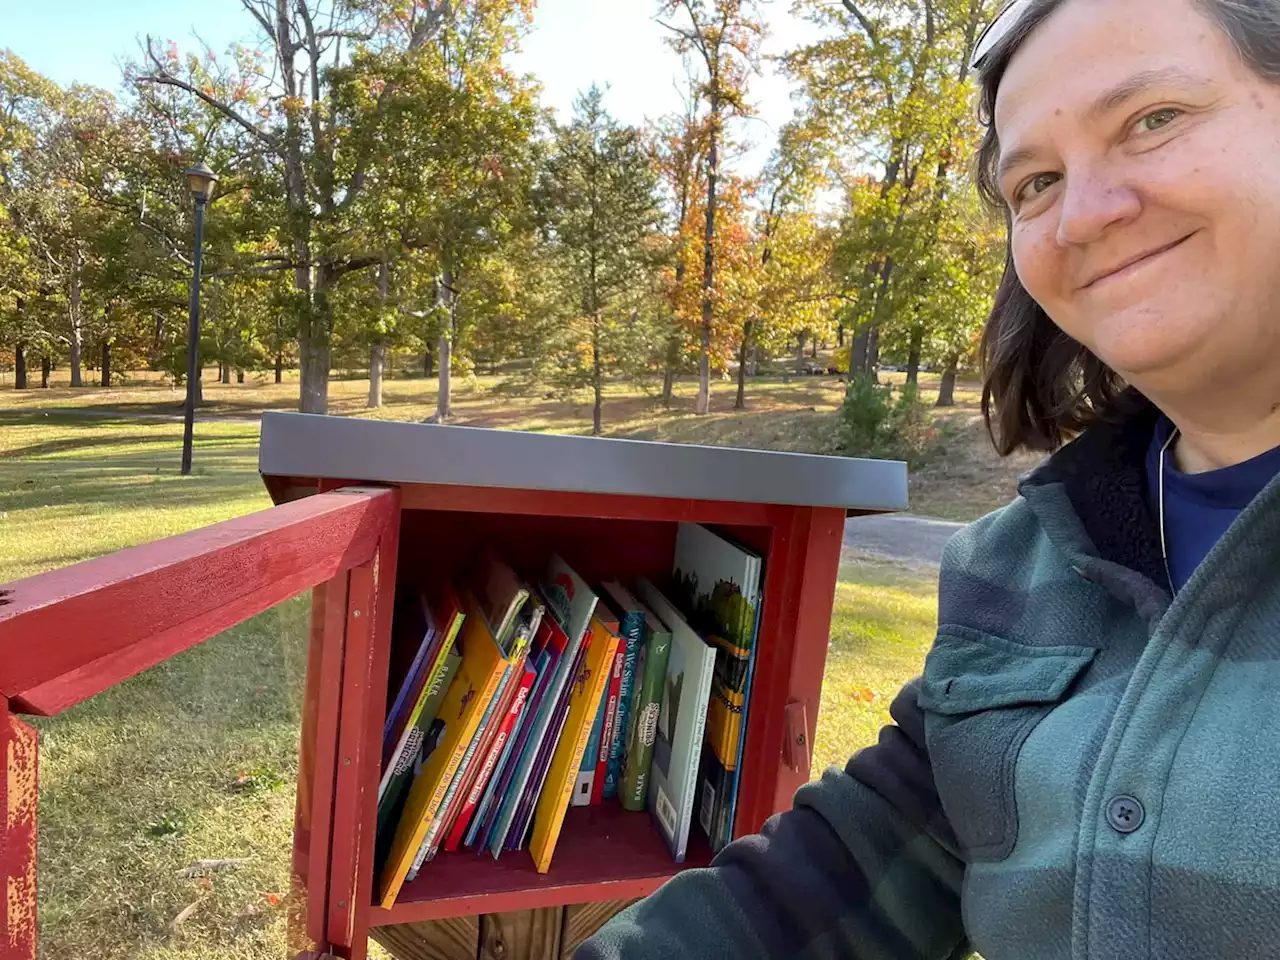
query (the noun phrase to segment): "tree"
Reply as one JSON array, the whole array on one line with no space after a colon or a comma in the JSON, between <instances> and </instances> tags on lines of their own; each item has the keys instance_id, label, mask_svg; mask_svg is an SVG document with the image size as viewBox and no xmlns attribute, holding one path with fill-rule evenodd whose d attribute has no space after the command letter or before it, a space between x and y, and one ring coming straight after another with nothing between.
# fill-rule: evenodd
<instances>
[{"instance_id":1,"label":"tree","mask_svg":"<svg viewBox=\"0 0 1280 960\"><path fill-rule=\"evenodd\" d=\"M300 408L305 412L325 412L334 323L333 295L345 276L383 263L384 251L366 246L359 210L379 172L399 162L387 124L405 97L404 82L418 74L416 68L433 47L449 43L458 16L508 16L524 10L521 0L481 0L461 6L446 0L415 2L337 0L240 0L257 25L268 56L240 47L234 65L181 64L173 47L162 53L148 40L145 71L133 76L136 84L174 87L206 104L239 132L243 154L278 164L283 173L280 226L288 257L263 261L293 271L301 369Z\"/></svg>"},{"instance_id":2,"label":"tree","mask_svg":"<svg viewBox=\"0 0 1280 960\"><path fill-rule=\"evenodd\" d=\"M704 219L700 355L699 360L699 392L696 410L700 415L709 412L710 357L711 350L717 202L720 155L727 117L746 116L751 112L746 96L749 75L759 69L760 45L766 31L757 0L660 0L660 16L682 16L681 25L662 24L672 32L671 45L684 56L695 58L705 73L697 91L707 105L706 156L706 191L703 211Z\"/></svg>"},{"instance_id":3,"label":"tree","mask_svg":"<svg viewBox=\"0 0 1280 960\"><path fill-rule=\"evenodd\" d=\"M585 381L593 390L593 435L601 434L603 382L606 371L622 364L631 353L639 317L637 301L650 288L646 276L654 266L660 217L657 174L637 129L618 125L603 107L601 89L595 85L577 99L571 124L555 129L553 150L540 179L537 195L543 228L562 261L566 290L575 308L559 347L561 373L575 383Z\"/></svg>"},{"instance_id":4,"label":"tree","mask_svg":"<svg viewBox=\"0 0 1280 960\"><path fill-rule=\"evenodd\" d=\"M946 221L957 216L966 187L953 159L971 152L977 133L972 114L968 59L980 25L988 20L995 5L991 0L910 0L906 2L841 0L839 8L816 0L802 0L808 17L832 30L832 36L788 54L786 68L804 87L807 102L804 118L826 143L846 195L846 212L835 257L855 332L850 348L850 371L871 371L876 363L882 337L904 341L908 356L920 354L928 337L916 304L942 293L923 289L945 273L915 268L931 261L938 237L948 232Z\"/></svg>"}]
</instances>

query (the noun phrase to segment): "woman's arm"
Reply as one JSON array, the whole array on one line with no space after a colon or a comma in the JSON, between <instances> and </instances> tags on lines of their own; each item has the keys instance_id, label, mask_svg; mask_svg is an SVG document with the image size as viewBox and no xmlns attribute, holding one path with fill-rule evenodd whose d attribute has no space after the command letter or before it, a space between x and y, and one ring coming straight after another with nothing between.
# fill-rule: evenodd
<instances>
[{"instance_id":1,"label":"woman's arm","mask_svg":"<svg viewBox=\"0 0 1280 960\"><path fill-rule=\"evenodd\" d=\"M653 895L614 918L575 953L575 960L688 960L695 958L838 958L864 960L945 960L970 954L961 921L960 896L964 865L937 796L924 739L923 718L917 702L917 680L902 689L889 710L896 724L883 728L878 744L857 753L842 771L830 769L822 779L798 790L792 810L771 818L759 835L745 837L725 847L709 868L682 872Z\"/></svg>"}]
</instances>

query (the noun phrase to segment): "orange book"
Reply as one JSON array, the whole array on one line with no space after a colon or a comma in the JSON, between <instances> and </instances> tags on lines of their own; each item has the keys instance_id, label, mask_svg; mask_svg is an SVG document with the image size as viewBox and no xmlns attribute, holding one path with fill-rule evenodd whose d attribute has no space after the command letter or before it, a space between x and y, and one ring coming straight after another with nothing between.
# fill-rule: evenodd
<instances>
[{"instance_id":1,"label":"orange book","mask_svg":"<svg viewBox=\"0 0 1280 960\"><path fill-rule=\"evenodd\" d=\"M568 712L561 737L556 746L544 785L535 810L530 850L539 874L548 871L573 791L582 759L618 647L619 638L594 616L591 622L592 637L584 661L573 681Z\"/></svg>"},{"instance_id":2,"label":"orange book","mask_svg":"<svg viewBox=\"0 0 1280 960\"><path fill-rule=\"evenodd\" d=\"M440 806L467 749L509 663L504 657L473 597L468 594L464 598L466 615L457 642L462 661L426 738L437 741L411 787L380 881L380 903L387 910L393 905L433 819L440 811Z\"/></svg>"}]
</instances>

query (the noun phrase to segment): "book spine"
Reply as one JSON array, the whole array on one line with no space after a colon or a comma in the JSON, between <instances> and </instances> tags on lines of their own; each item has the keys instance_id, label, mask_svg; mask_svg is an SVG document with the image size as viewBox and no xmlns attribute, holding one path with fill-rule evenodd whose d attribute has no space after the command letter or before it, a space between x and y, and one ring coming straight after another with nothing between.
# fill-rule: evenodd
<instances>
[{"instance_id":1,"label":"book spine","mask_svg":"<svg viewBox=\"0 0 1280 960\"><path fill-rule=\"evenodd\" d=\"M520 721L506 758L500 761L500 770L496 772L478 813L479 824L476 837L467 839L468 844L477 843L483 848L489 846L490 835L496 828L501 815L508 790L519 771L525 749L538 722L545 701L554 682L554 675L558 663L557 654L553 649L548 649L541 657L541 664L538 668L538 675L523 716Z\"/></svg>"},{"instance_id":2,"label":"book spine","mask_svg":"<svg viewBox=\"0 0 1280 960\"><path fill-rule=\"evenodd\" d=\"M525 705L534 676L533 671L526 671L498 731L486 754L484 761L449 834L444 845L446 852L451 852L457 849L468 829L469 824L496 766L497 761L510 737L513 728Z\"/></svg>"},{"instance_id":3,"label":"book spine","mask_svg":"<svg viewBox=\"0 0 1280 960\"><path fill-rule=\"evenodd\" d=\"M417 729L422 710L430 699L439 692L443 683L448 656L452 643L442 645L416 704L410 715L408 724L401 735L394 751L384 766L384 773L379 786L379 801L383 797L396 773L397 768L409 745L413 731Z\"/></svg>"},{"instance_id":4,"label":"book spine","mask_svg":"<svg viewBox=\"0 0 1280 960\"><path fill-rule=\"evenodd\" d=\"M607 770L604 782L603 797L609 799L617 796L622 776L622 769L626 748L626 741L629 724L633 689L636 682L636 669L643 638L643 615L636 610L624 617L619 653L623 661L616 701L616 717L609 746Z\"/></svg>"},{"instance_id":5,"label":"book spine","mask_svg":"<svg viewBox=\"0 0 1280 960\"><path fill-rule=\"evenodd\" d=\"M569 709L569 699L565 695L558 704L534 764L529 781L520 800L507 838L506 849L518 849L522 847L538 799L546 779L555 749L563 732ZM571 688L571 682L565 686Z\"/></svg>"},{"instance_id":6,"label":"book spine","mask_svg":"<svg viewBox=\"0 0 1280 960\"><path fill-rule=\"evenodd\" d=\"M701 757L700 750L705 733L707 705L714 665L714 658L710 658L706 664L698 688L699 694L694 700L694 724L690 742L694 747L690 760L690 767L684 780L684 794L679 805L680 815L679 829L677 834L678 850L676 858L677 863L683 863L687 848L688 835L692 823L695 798L700 779L698 775Z\"/></svg>"},{"instance_id":7,"label":"book spine","mask_svg":"<svg viewBox=\"0 0 1280 960\"><path fill-rule=\"evenodd\" d=\"M490 810L496 810L495 801L499 801L510 777L511 765L519 753L519 745L527 735L532 716L536 713L546 679L544 662L540 670L535 664L533 682L523 708L507 738L494 770L490 777L463 841L465 846L471 846L479 840L484 847L482 836L487 832L490 822Z\"/></svg>"},{"instance_id":8,"label":"book spine","mask_svg":"<svg viewBox=\"0 0 1280 960\"><path fill-rule=\"evenodd\" d=\"M555 673L523 751L515 766L510 789L506 793L488 837L488 848L495 859L500 855L511 828L515 813L537 756L537 750L546 734L565 684L576 662L576 656L586 641L586 630L574 640L570 640L556 664Z\"/></svg>"},{"instance_id":9,"label":"book spine","mask_svg":"<svg viewBox=\"0 0 1280 960\"><path fill-rule=\"evenodd\" d=\"M595 806L601 803L606 795L608 772L611 746L616 725L622 674L625 660L625 651L620 647L612 659L601 706L604 712L604 720L601 739L598 745L598 753L596 759L596 775L590 802ZM616 795L616 783L615 788L611 795Z\"/></svg>"},{"instance_id":10,"label":"book spine","mask_svg":"<svg viewBox=\"0 0 1280 960\"><path fill-rule=\"evenodd\" d=\"M479 723L468 744L456 769L451 775L443 797L414 858L407 880L412 881L426 859L443 824L447 818L448 809L466 774L467 768L471 763L493 711L503 685L512 671L510 664L505 670L496 690L492 694Z\"/></svg>"},{"instance_id":11,"label":"book spine","mask_svg":"<svg viewBox=\"0 0 1280 960\"><path fill-rule=\"evenodd\" d=\"M663 686L671 644L671 634L664 632L653 632L648 637L645 650L645 659L638 698L634 707L635 715L621 794L621 802L624 809L637 812L645 810L649 786L650 772Z\"/></svg>"},{"instance_id":12,"label":"book spine","mask_svg":"<svg viewBox=\"0 0 1280 960\"><path fill-rule=\"evenodd\" d=\"M430 630L421 643L384 724L382 760L384 767L389 764L393 751L405 728L411 710L419 698L426 681L436 634L434 630Z\"/></svg>"},{"instance_id":13,"label":"book spine","mask_svg":"<svg viewBox=\"0 0 1280 960\"><path fill-rule=\"evenodd\" d=\"M597 761L604 728L605 715L603 702L594 718L575 782L574 790L571 799L571 806L586 806L593 802L592 796L596 781Z\"/></svg>"}]
</instances>

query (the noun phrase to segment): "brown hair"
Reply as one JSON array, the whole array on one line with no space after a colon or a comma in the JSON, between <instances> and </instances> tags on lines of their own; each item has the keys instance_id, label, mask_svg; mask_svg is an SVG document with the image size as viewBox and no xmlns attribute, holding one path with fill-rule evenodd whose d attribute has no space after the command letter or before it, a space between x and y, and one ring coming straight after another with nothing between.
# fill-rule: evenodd
<instances>
[{"instance_id":1,"label":"brown hair","mask_svg":"<svg viewBox=\"0 0 1280 960\"><path fill-rule=\"evenodd\" d=\"M1020 449L1052 451L1091 423L1119 416L1131 408L1136 395L1119 376L1089 350L1061 330L1022 286L1014 267L1011 248L1006 250L1006 266L979 346L983 375L982 411L996 451L1005 456ZM1037 0L1025 9L1016 26L996 45L979 70L979 115L987 128L978 150L976 176L979 194L989 207L1002 213L1008 228L1011 218L999 188L997 173L1000 145L993 122L998 88L1013 56L1030 35L1066 0ZM1191 0L1225 31L1247 65L1264 78L1280 81L1280 0Z\"/></svg>"}]
</instances>

